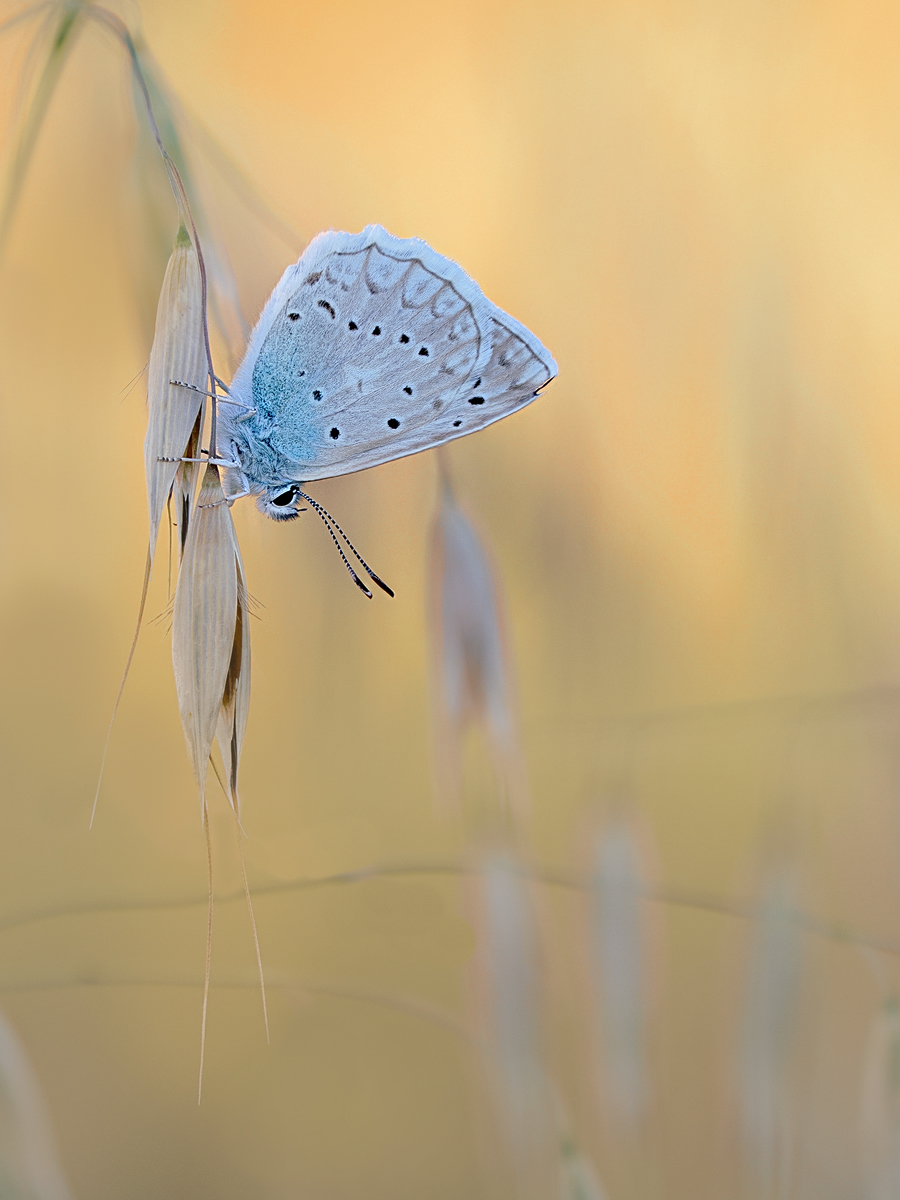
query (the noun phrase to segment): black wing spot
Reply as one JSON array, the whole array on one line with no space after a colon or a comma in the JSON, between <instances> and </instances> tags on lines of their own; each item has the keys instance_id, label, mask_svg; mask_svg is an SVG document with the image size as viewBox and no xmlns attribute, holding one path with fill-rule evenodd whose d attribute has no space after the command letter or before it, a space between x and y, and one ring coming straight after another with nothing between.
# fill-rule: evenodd
<instances>
[{"instance_id":1,"label":"black wing spot","mask_svg":"<svg viewBox=\"0 0 900 1200\"><path fill-rule=\"evenodd\" d=\"M348 329L354 331L358 329L358 325L353 321L351 320L348 325Z\"/></svg>"},{"instance_id":2,"label":"black wing spot","mask_svg":"<svg viewBox=\"0 0 900 1200\"><path fill-rule=\"evenodd\" d=\"M301 315L297 312L292 312L288 314L289 320L294 321L298 320Z\"/></svg>"},{"instance_id":3,"label":"black wing spot","mask_svg":"<svg viewBox=\"0 0 900 1200\"><path fill-rule=\"evenodd\" d=\"M335 440L340 437L340 432L338 428L334 427L330 430L330 437Z\"/></svg>"},{"instance_id":4,"label":"black wing spot","mask_svg":"<svg viewBox=\"0 0 900 1200\"><path fill-rule=\"evenodd\" d=\"M395 418L390 418L387 422L388 426L393 429L397 429L400 425L400 421Z\"/></svg>"},{"instance_id":5,"label":"black wing spot","mask_svg":"<svg viewBox=\"0 0 900 1200\"><path fill-rule=\"evenodd\" d=\"M318 306L325 309L329 314L332 319L335 319L336 314L332 305L327 300L321 299L318 302Z\"/></svg>"},{"instance_id":6,"label":"black wing spot","mask_svg":"<svg viewBox=\"0 0 900 1200\"><path fill-rule=\"evenodd\" d=\"M411 340L406 334L402 334L398 340L402 343L407 343Z\"/></svg>"},{"instance_id":7,"label":"black wing spot","mask_svg":"<svg viewBox=\"0 0 900 1200\"><path fill-rule=\"evenodd\" d=\"M452 423L454 427L458 427L462 424L462 420L456 420Z\"/></svg>"},{"instance_id":8,"label":"black wing spot","mask_svg":"<svg viewBox=\"0 0 900 1200\"><path fill-rule=\"evenodd\" d=\"M320 390L314 390L312 394L315 401L320 401L322 398L322 394Z\"/></svg>"},{"instance_id":9,"label":"black wing spot","mask_svg":"<svg viewBox=\"0 0 900 1200\"><path fill-rule=\"evenodd\" d=\"M477 396L469 399L469 403L473 405L481 405L485 403L484 397Z\"/></svg>"},{"instance_id":10,"label":"black wing spot","mask_svg":"<svg viewBox=\"0 0 900 1200\"><path fill-rule=\"evenodd\" d=\"M380 326L376 325L372 331L372 336L381 336L381 330Z\"/></svg>"},{"instance_id":11,"label":"black wing spot","mask_svg":"<svg viewBox=\"0 0 900 1200\"><path fill-rule=\"evenodd\" d=\"M304 281L305 284L312 285L318 282L321 277L322 271L317 271L308 275Z\"/></svg>"},{"instance_id":12,"label":"black wing spot","mask_svg":"<svg viewBox=\"0 0 900 1200\"><path fill-rule=\"evenodd\" d=\"M418 352L420 356L428 356L429 352L427 348L423 345Z\"/></svg>"},{"instance_id":13,"label":"black wing spot","mask_svg":"<svg viewBox=\"0 0 900 1200\"><path fill-rule=\"evenodd\" d=\"M482 381L480 376L479 378L475 380L472 386L476 388L480 386Z\"/></svg>"},{"instance_id":14,"label":"black wing spot","mask_svg":"<svg viewBox=\"0 0 900 1200\"><path fill-rule=\"evenodd\" d=\"M404 393L408 395L412 395L412 388L406 385L403 389Z\"/></svg>"}]
</instances>

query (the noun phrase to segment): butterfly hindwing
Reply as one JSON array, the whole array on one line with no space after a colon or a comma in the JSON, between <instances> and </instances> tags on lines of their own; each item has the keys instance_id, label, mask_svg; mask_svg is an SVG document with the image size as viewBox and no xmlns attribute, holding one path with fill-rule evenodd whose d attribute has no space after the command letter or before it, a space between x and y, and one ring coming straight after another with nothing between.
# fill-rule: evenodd
<instances>
[{"instance_id":1,"label":"butterfly hindwing","mask_svg":"<svg viewBox=\"0 0 900 1200\"><path fill-rule=\"evenodd\" d=\"M286 272L265 309L232 390L258 411L239 427L254 457L278 464L273 470L288 478L313 480L347 473L425 449L481 428L529 402L556 373L554 361L528 331L489 302L463 270L420 241L395 239L376 225L358 235L325 234L314 240L295 267ZM255 444L266 450L254 456Z\"/></svg>"}]
</instances>

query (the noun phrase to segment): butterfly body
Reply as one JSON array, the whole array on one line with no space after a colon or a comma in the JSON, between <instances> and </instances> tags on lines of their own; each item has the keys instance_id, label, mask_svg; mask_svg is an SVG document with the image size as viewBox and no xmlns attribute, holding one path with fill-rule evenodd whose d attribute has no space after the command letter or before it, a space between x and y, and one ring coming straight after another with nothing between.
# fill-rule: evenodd
<instances>
[{"instance_id":1,"label":"butterfly body","mask_svg":"<svg viewBox=\"0 0 900 1200\"><path fill-rule=\"evenodd\" d=\"M272 497L295 484L344 474L435 446L481 428L527 404L556 374L556 363L526 328L492 304L460 267L417 239L397 239L376 225L355 234L328 232L314 238L298 262L286 271L262 313L229 393L246 409L221 404L222 451L230 445L242 491L261 495L261 507L272 516L292 516L271 510Z\"/></svg>"}]
</instances>

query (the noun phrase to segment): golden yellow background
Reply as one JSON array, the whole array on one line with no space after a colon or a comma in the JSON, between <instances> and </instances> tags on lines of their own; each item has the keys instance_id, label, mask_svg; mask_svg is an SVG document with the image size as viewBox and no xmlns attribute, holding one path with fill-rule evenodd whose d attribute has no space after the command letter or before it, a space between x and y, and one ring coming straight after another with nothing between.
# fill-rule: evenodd
<instances>
[{"instance_id":1,"label":"golden yellow background","mask_svg":"<svg viewBox=\"0 0 900 1200\"><path fill-rule=\"evenodd\" d=\"M457 491L490 545L506 588L532 800L526 843L546 867L583 867L585 834L614 798L627 796L654 839L661 881L747 897L767 838L787 838L801 864L808 907L885 939L899 935L897 672L900 665L900 75L900 15L890 3L672 0L297 4L267 0L144 0L143 35L175 92L298 237L378 222L458 260L493 300L528 325L557 357L560 379L527 411L451 448ZM351 584L314 516L277 528L245 501L234 509L251 591L261 604L253 628L253 700L242 772L246 852L270 993L271 1045L265 1043L243 901L217 905L203 1105L195 1103L207 876L202 829L177 713L165 620L145 626L115 730L94 830L87 827L105 731L136 613L147 536L142 456L146 343L130 85L121 49L89 28L75 44L39 142L0 275L0 789L0 1005L23 1037L44 1089L76 1197L490 1198L511 1196L475 1055L431 1009L464 1017L473 935L458 879L424 875L265 895L275 883L371 865L453 859L464 845L464 822L435 812L430 771L425 568L437 473L428 454L315 488L397 596L366 602ZM740 1194L733 1073L746 921L674 907L664 915L655 971L653 1170L634 1183L588 1077L578 900L547 890L548 1055L577 1136L613 1199L641 1194L694 1200ZM850 1196L860 1177L858 1101L866 1027L896 972L888 955L875 968L851 947L809 938L796 1170L807 1195ZM243 210L221 188L244 278L259 304L293 252L239 233ZM221 795L213 798L217 887L230 896L240 887L233 833ZM9 113L27 37L3 40L2 102ZM488 803L489 775L473 758L468 810ZM165 570L151 585L150 615L167 606Z\"/></svg>"}]
</instances>

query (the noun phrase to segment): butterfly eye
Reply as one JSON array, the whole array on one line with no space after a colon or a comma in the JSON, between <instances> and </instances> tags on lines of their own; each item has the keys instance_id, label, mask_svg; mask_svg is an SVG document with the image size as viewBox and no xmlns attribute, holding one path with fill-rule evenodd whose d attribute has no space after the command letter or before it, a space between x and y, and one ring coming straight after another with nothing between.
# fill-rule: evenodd
<instances>
[{"instance_id":1,"label":"butterfly eye","mask_svg":"<svg viewBox=\"0 0 900 1200\"><path fill-rule=\"evenodd\" d=\"M258 499L257 504L261 512L273 520L282 521L294 520L300 514L296 504L299 489L295 486L290 486L281 490L264 492Z\"/></svg>"}]
</instances>

